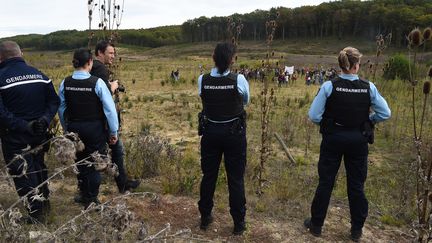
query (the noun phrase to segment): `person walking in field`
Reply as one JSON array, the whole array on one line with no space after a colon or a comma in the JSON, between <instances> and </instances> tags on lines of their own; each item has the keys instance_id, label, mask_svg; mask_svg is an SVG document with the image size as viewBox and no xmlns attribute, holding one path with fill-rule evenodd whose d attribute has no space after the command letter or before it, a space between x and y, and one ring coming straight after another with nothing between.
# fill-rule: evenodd
<instances>
[{"instance_id":1,"label":"person walking in field","mask_svg":"<svg viewBox=\"0 0 432 243\"><path fill-rule=\"evenodd\" d=\"M96 151L103 155L107 155L107 139L111 145L118 142L118 135L117 133L119 128L117 114L111 94L103 80L89 73L93 65L93 57L91 51L85 48L81 48L74 52L72 64L75 69L72 75L64 79L61 84L59 90L60 101L59 116L64 131L77 133L85 146L84 151L78 152L76 161L80 161ZM78 185L82 197L81 202L86 209L92 203L99 203L98 198L99 188L101 181L100 174L93 165L82 164L77 166L79 171L78 178Z\"/></svg>"},{"instance_id":2,"label":"person walking in field","mask_svg":"<svg viewBox=\"0 0 432 243\"><path fill-rule=\"evenodd\" d=\"M45 223L47 215L50 209L48 183L43 184L48 178L47 168L44 162L44 155L45 151L41 150L35 153L30 153L14 161L15 156L23 154L29 148L33 149L47 140L47 129L59 106L59 99L50 79L36 68L30 66L24 61L19 45L12 41L5 41L0 43L0 135L3 154L10 175L14 176L14 182L18 195L27 198L29 217L26 223ZM29 193L38 187L33 193ZM41 198L35 201L34 198Z\"/></svg>"},{"instance_id":3,"label":"person walking in field","mask_svg":"<svg viewBox=\"0 0 432 243\"><path fill-rule=\"evenodd\" d=\"M311 218L307 218L304 223L312 235L317 236L321 235L322 230L335 180L343 156L346 171L348 196L351 216L351 227L350 236L353 241L358 241L362 235L362 229L368 214L368 203L364 191L364 185L367 175L368 142L373 144L373 124L389 119L391 112L385 100L380 94L374 84L368 81L360 79L358 75L362 55L356 48L346 47L340 52L338 60L342 73L333 80L324 83L313 101L309 111L309 116L312 122L320 125L320 132L322 136L318 165L319 183L311 207Z\"/></svg>"},{"instance_id":4,"label":"person walking in field","mask_svg":"<svg viewBox=\"0 0 432 243\"><path fill-rule=\"evenodd\" d=\"M110 82L110 72L106 65L112 65L115 57L115 48L113 44L106 41L101 41L96 44L95 51L96 58L93 63L93 66L90 72L91 75L101 78L104 81L111 92L111 94L118 92L119 85L118 80L114 80ZM115 179L117 187L120 193L124 193L128 190L135 189L140 185L140 181L136 180L132 180L128 179L126 171L124 164L124 146L119 136L117 142L114 144L110 144L111 154L113 163L117 165L119 171L119 175ZM117 108L117 113L120 114L121 110ZM75 201L80 201L79 195ZM119 124L121 127L121 119L119 119Z\"/></svg>"},{"instance_id":5,"label":"person walking in field","mask_svg":"<svg viewBox=\"0 0 432 243\"><path fill-rule=\"evenodd\" d=\"M201 219L200 228L205 231L213 221L212 213L213 205L213 198L220 165L223 154L228 181L230 213L234 222L233 235L240 235L245 231L246 227L245 223L246 203L244 184L244 176L246 164L246 113L243 107L249 103L249 85L245 77L240 74L231 73L229 68L233 61L236 49L234 45L230 43L221 43L216 46L213 55L213 59L216 67L208 74L201 75L198 80L198 92L201 98L203 109L199 116L199 134L202 135L201 140L201 167L203 175L200 187L200 199L198 203Z\"/></svg>"}]
</instances>

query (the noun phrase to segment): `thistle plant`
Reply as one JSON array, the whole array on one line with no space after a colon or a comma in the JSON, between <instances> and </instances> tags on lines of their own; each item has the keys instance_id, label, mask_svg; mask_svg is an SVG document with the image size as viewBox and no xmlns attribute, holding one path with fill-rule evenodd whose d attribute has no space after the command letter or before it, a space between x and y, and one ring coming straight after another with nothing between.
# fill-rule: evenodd
<instances>
[{"instance_id":1,"label":"thistle plant","mask_svg":"<svg viewBox=\"0 0 432 243\"><path fill-rule=\"evenodd\" d=\"M241 22L241 20L240 19L237 23L232 17L228 17L227 20L227 32L230 39L232 43L233 44L237 47L240 43L240 37L242 30L244 26Z\"/></svg>"},{"instance_id":2,"label":"thistle plant","mask_svg":"<svg viewBox=\"0 0 432 243\"><path fill-rule=\"evenodd\" d=\"M267 47L266 60L262 60L262 67L266 75L265 76L262 81L262 86L260 94L261 120L261 138L260 157L260 161L259 165L255 169L255 177L257 180L258 185L257 188L257 194L262 195L266 180L265 178L265 166L268 160L270 153L270 138L269 134L270 112L275 98L274 93L274 89L271 85L271 73L275 67L271 60L275 56L275 52L271 50L271 46L274 38L277 25L276 19L279 14L277 14L276 18L272 20L266 21L266 31L267 37L266 41ZM278 62L276 62L276 67L278 66Z\"/></svg>"},{"instance_id":3,"label":"thistle plant","mask_svg":"<svg viewBox=\"0 0 432 243\"><path fill-rule=\"evenodd\" d=\"M423 96L424 94L420 123L420 130L417 129L416 104L416 96L415 91L419 78L417 72L417 55L420 47L426 43L426 40L430 39L431 29L427 29L422 33L421 29L415 28L409 34L407 38L409 43L408 45L409 53L409 73L412 97L412 108L414 143L416 154L415 168L416 172L416 200L418 221L414 225L414 231L417 237L417 242L430 242L432 239L432 223L431 219L432 209L432 195L430 191L430 187L432 184L432 149L426 147L422 140L423 128L427 110L426 108L428 97L430 93L431 85L430 80L427 80L423 83ZM411 62L411 52L414 52L413 59ZM431 75L431 71L428 72L429 79Z\"/></svg>"},{"instance_id":4,"label":"thistle plant","mask_svg":"<svg viewBox=\"0 0 432 243\"><path fill-rule=\"evenodd\" d=\"M241 22L241 20L237 21L239 22L234 21L232 17L228 17L227 26L227 32L231 42L237 48L240 44L240 37L242 30L244 26ZM235 61L233 65L237 65L238 56L236 52L234 59L234 61ZM235 67L231 67L232 70Z\"/></svg>"},{"instance_id":5,"label":"thistle plant","mask_svg":"<svg viewBox=\"0 0 432 243\"><path fill-rule=\"evenodd\" d=\"M371 63L370 68L373 69L373 73L372 82L373 82L375 83L376 79L376 74L379 64L379 59L380 57L383 53L386 48L390 45L392 37L392 33L390 33L385 36L382 34L377 35L376 38L376 48L375 61L373 65Z\"/></svg>"}]
</instances>

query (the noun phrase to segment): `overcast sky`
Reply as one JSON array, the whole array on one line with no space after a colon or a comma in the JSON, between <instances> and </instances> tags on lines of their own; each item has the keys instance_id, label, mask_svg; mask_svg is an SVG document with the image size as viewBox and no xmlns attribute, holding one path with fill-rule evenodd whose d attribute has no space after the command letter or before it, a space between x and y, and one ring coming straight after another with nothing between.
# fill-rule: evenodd
<instances>
[{"instance_id":1,"label":"overcast sky","mask_svg":"<svg viewBox=\"0 0 432 243\"><path fill-rule=\"evenodd\" d=\"M317 5L326 1L320 0L212 0L125 0L123 20L119 28L146 28L167 25L178 25L189 19L205 16L209 17L216 16L226 16L236 13L247 13L257 9L267 10L271 8L280 6L293 8L305 5ZM87 4L88 0L1 0L0 9L0 38L10 36L33 33L44 34L59 30L65 30L72 29L83 30L88 28L88 17ZM92 24L92 28L97 28L99 20L97 9ZM118 3L124 0L117 0ZM99 0L94 0L97 4Z\"/></svg>"}]
</instances>

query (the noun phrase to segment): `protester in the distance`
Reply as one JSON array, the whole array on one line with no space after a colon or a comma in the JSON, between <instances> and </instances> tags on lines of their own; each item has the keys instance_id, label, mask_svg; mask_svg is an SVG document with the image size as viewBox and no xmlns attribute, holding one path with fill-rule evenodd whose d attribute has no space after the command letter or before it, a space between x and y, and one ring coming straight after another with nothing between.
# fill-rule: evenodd
<instances>
[{"instance_id":1,"label":"protester in the distance","mask_svg":"<svg viewBox=\"0 0 432 243\"><path fill-rule=\"evenodd\" d=\"M0 135L2 142L3 155L11 176L13 176L14 183L19 196L27 198L29 216L27 223L39 222L44 224L50 209L48 184L44 183L48 178L47 168L44 162L44 155L46 151L40 150L33 153L28 153L22 158L15 159L15 155L20 155L31 149L33 149L47 140L47 129L59 106L59 100L52 83L48 77L38 70L25 62L18 44L12 41L5 41L0 43Z\"/></svg>"}]
</instances>

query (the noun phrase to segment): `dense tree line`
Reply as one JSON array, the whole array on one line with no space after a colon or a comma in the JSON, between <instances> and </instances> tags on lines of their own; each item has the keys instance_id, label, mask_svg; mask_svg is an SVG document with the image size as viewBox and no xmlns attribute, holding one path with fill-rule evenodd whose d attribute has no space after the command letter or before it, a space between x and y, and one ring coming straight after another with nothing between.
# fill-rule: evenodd
<instances>
[{"instance_id":1,"label":"dense tree line","mask_svg":"<svg viewBox=\"0 0 432 243\"><path fill-rule=\"evenodd\" d=\"M278 14L277 22L278 26L274 39L284 40L294 38L319 38L328 37L341 38L350 37L372 39L378 34L386 34L391 32L393 36L393 44L402 45L406 42L406 36L412 28L432 26L432 0L372 0L368 1L350 0L340 0L321 4L317 6L305 6L292 9L283 7L273 8L269 10L258 10L245 14L235 14L229 17L237 24L241 23L243 27L240 36L241 40L251 40L260 41L266 39L265 21L275 19ZM228 22L228 17L216 17L208 18L203 16L195 19L189 20L178 26L167 26L148 29L128 30L120 30L121 43L131 45L147 47L156 47L183 42L219 41L229 39ZM54 50L71 49L87 45L89 32L87 31L68 30L55 32L45 35L24 35L8 38L16 41L25 48L32 48L40 50ZM107 33L95 31L95 39L105 38Z\"/></svg>"},{"instance_id":2,"label":"dense tree line","mask_svg":"<svg viewBox=\"0 0 432 243\"><path fill-rule=\"evenodd\" d=\"M432 1L428 0L385 0L363 1L344 0L324 3L317 6L305 6L292 9L283 7L273 8L268 11L258 10L243 15L237 14L232 15L234 22L243 24L241 36L242 40L262 40L266 38L265 27L265 22L279 15L277 19L278 27L275 39L302 38L313 38L332 37L341 38L348 37L373 38L379 33L393 33L394 43L401 44L405 43L405 37L410 30L415 27L426 27L432 25ZM208 18L200 17L186 22L182 24L183 39L189 42L222 40L227 38L227 18L217 17Z\"/></svg>"},{"instance_id":3,"label":"dense tree line","mask_svg":"<svg viewBox=\"0 0 432 243\"><path fill-rule=\"evenodd\" d=\"M58 50L73 49L89 45L88 44L89 31L65 30L58 31L45 35L29 34L31 35L21 35L3 39L8 39L16 41L24 48L31 48L39 50ZM121 44L132 45L147 47L156 47L178 43L182 38L180 26L166 26L162 27L148 29L130 30L119 30L120 42ZM109 32L97 30L94 32L94 36L91 42L93 46L97 40L108 38Z\"/></svg>"}]
</instances>

